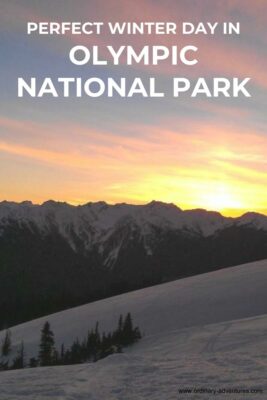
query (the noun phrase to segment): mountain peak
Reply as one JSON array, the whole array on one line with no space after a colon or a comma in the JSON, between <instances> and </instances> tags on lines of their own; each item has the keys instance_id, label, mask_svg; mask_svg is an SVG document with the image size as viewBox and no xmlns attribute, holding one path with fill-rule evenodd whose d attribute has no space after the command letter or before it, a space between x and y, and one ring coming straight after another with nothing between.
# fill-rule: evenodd
<instances>
[{"instance_id":1,"label":"mountain peak","mask_svg":"<svg viewBox=\"0 0 267 400\"><path fill-rule=\"evenodd\" d=\"M69 206L71 205L66 202L64 202L56 201L51 199L49 200L48 200L42 203L42 206L50 206L54 207L63 205L67 205Z\"/></svg>"},{"instance_id":2,"label":"mountain peak","mask_svg":"<svg viewBox=\"0 0 267 400\"><path fill-rule=\"evenodd\" d=\"M259 229L267 230L267 216L259 213L252 212L248 212L241 216L242 217L237 218L237 223L240 225L250 225L255 227Z\"/></svg>"},{"instance_id":3,"label":"mountain peak","mask_svg":"<svg viewBox=\"0 0 267 400\"><path fill-rule=\"evenodd\" d=\"M183 211L180 208L173 203L166 203L161 201L153 200L152 201L146 204L145 207L152 208L168 208L175 209L177 211Z\"/></svg>"}]
</instances>

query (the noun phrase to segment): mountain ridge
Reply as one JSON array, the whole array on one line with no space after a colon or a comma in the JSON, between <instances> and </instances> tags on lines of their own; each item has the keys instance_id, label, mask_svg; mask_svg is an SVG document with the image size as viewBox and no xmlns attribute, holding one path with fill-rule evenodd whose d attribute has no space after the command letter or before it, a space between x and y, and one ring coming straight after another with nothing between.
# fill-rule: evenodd
<instances>
[{"instance_id":1,"label":"mountain ridge","mask_svg":"<svg viewBox=\"0 0 267 400\"><path fill-rule=\"evenodd\" d=\"M158 225L170 224L172 228L189 230L208 236L214 234L216 230L224 228L226 224L251 224L255 223L258 228L267 230L267 216L254 212L248 212L239 217L226 217L216 211L210 211L200 208L189 210L183 210L172 203L166 203L154 200L149 203L142 205L135 205L124 203L119 203L112 205L103 201L95 202L89 202L82 205L75 206L64 202L59 202L52 200L48 200L39 205L28 201L24 201L19 203L6 201L0 202L0 224L7 219L22 219L27 217L35 222L43 222L38 220L38 211L41 217L50 217L54 214L55 218L59 213L63 217L70 223L75 223L75 217L82 219L87 218L87 222L99 228L110 228L122 218L129 217L140 223L145 222L154 225ZM203 222L209 220L210 231ZM212 225L215 229L210 229Z\"/></svg>"},{"instance_id":2,"label":"mountain ridge","mask_svg":"<svg viewBox=\"0 0 267 400\"><path fill-rule=\"evenodd\" d=\"M145 244L144 246L149 256L152 251L147 244L147 237L153 235L153 230L158 229L165 231L180 231L184 234L199 235L209 237L226 228L238 225L250 225L257 229L267 230L267 215L250 212L236 218L223 216L219 212L202 209L183 210L172 203L165 203L154 200L147 204L137 205L122 203L111 205L103 201L75 206L67 203L49 200L39 205L26 201L19 203L5 201L0 203L0 236L4 226L14 221L21 225L35 225L43 234L51 229L51 227L58 229L59 233L66 239L75 252L77 250L78 242L82 242L86 251L97 245L101 254L102 250L102 243L110 237L117 228L127 225L131 227L131 231L139 230ZM113 259L117 249L113 249L112 254L106 257L107 265ZM117 250L121 246L118 243Z\"/></svg>"},{"instance_id":3,"label":"mountain ridge","mask_svg":"<svg viewBox=\"0 0 267 400\"><path fill-rule=\"evenodd\" d=\"M153 201L145 205L131 205L123 203L111 206L104 202L88 203L82 206L75 206L64 203L49 201L38 206L26 201L21 203L7 202L0 202L0 312L3 316L2 324L12 324L88 302L184 277L267 258L267 216L250 212L239 218L225 217L218 213L199 209L183 211L173 204Z\"/></svg>"},{"instance_id":4,"label":"mountain ridge","mask_svg":"<svg viewBox=\"0 0 267 400\"><path fill-rule=\"evenodd\" d=\"M169 203L158 200L153 199L147 203L141 204L135 204L124 202L113 203L109 203L103 200L99 200L94 202L92 201L84 202L86 203L76 204L69 203L66 201L62 201L49 199L39 203L35 203L30 200L15 201L9 200L4 200L0 201L0 207L4 205L23 206L27 206L39 207L47 205L65 205L74 208L78 208L95 205L112 207L121 206L143 207L154 206L160 205L172 207L183 212L200 211L205 211L209 213L213 213L221 215L225 218L229 218L234 219L241 218L247 214L253 214L260 215L266 217L266 215L260 212L252 211L247 211L242 214L238 217L228 217L224 215L219 211L213 210L208 210L204 208L200 207L189 209L181 209L179 206L172 202Z\"/></svg>"}]
</instances>

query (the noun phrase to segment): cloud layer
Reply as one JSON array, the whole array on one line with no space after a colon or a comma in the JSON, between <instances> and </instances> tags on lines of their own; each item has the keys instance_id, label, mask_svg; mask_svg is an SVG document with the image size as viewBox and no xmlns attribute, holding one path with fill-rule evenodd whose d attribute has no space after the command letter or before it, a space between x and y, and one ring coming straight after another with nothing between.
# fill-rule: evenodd
<instances>
[{"instance_id":1,"label":"cloud layer","mask_svg":"<svg viewBox=\"0 0 267 400\"><path fill-rule=\"evenodd\" d=\"M98 1L79 1L79 7L74 7L72 1L39 1L9 1L1 6L0 18L3 65L0 83L2 88L0 126L0 149L1 199L18 200L30 199L39 202L49 198L79 203L91 200L124 201L139 203L156 199L173 202L185 208L198 207L212 208L231 213L267 209L267 147L265 102L267 85L266 62L266 19L267 5L265 1L229 0L178 1L168 0L164 2L138 0L134 2L124 0ZM127 36L127 44L140 48L144 45L176 45L193 44L199 46L199 63L195 68L173 67L167 63L149 68L139 66L96 69L87 67L77 69L68 62L68 51L74 44L99 45L105 55L105 45L121 46L125 44L125 37L111 36L105 30L102 36L40 38L26 36L26 22L37 21L175 21L179 27L182 21L203 22L241 22L241 35L231 37L218 33L214 36L200 35L193 37L171 36ZM251 77L253 95L251 99L169 99L153 100L136 98L130 99L85 99L64 101L47 99L36 101L30 99L18 100L16 94L16 80L18 76L76 76L85 76L94 74L129 77L154 75L164 89L172 76L204 77L223 76Z\"/></svg>"}]
</instances>

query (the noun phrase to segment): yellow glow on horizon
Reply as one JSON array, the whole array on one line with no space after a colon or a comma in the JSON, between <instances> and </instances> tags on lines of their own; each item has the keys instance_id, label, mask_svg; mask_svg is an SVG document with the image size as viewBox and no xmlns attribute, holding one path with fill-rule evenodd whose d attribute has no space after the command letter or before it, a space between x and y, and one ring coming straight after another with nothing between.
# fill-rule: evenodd
<instances>
[{"instance_id":1,"label":"yellow glow on horizon","mask_svg":"<svg viewBox=\"0 0 267 400\"><path fill-rule=\"evenodd\" d=\"M208 192L201 196L200 203L206 206L205 207L205 208L216 211L221 211L229 209L240 209L244 208L244 205L240 199L238 199L236 195L232 192L230 188L224 185L220 187L217 190Z\"/></svg>"},{"instance_id":2,"label":"yellow glow on horizon","mask_svg":"<svg viewBox=\"0 0 267 400\"><path fill-rule=\"evenodd\" d=\"M200 208L219 212L227 216L237 216L249 211L261 212L267 214L267 138L257 132L242 132L212 125L188 125L187 130L192 134L177 130L165 130L160 127L135 127L136 132L143 131L141 136L122 136L90 130L76 126L59 126L50 130L45 126L24 125L20 127L31 136L38 130L44 135L49 131L53 132L49 146L44 148L41 143L37 144L14 142L6 140L0 140L1 194L1 200L21 201L30 200L36 203L41 203L49 199L68 202L75 205L99 201L105 201L110 204L120 203L145 204L153 200L176 204L182 210ZM13 129L14 121L3 121L5 129ZM64 130L64 141L58 139ZM73 142L73 131L78 141Z\"/></svg>"}]
</instances>

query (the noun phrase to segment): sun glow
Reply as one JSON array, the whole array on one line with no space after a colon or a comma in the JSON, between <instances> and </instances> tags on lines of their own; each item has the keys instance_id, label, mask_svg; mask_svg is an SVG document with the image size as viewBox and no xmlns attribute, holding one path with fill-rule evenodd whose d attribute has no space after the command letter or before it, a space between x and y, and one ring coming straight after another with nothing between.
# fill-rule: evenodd
<instances>
[{"instance_id":1,"label":"sun glow","mask_svg":"<svg viewBox=\"0 0 267 400\"><path fill-rule=\"evenodd\" d=\"M79 125L70 125L60 124L56 126L48 124L24 123L0 118L0 128L15 135L17 131L41 141L36 144L15 142L2 139L0 143L1 191L1 198L17 201L28 199L38 203L51 199L78 204L102 200L112 204L124 202L136 204L145 204L154 199L169 203L174 203L183 210L199 208L217 211L227 216L237 216L249 211L253 211L266 213L267 203L267 190L266 186L267 176L267 138L255 132L245 133L218 126L189 124L186 131L165 130L160 127L135 126L134 130L140 134L136 136L127 135L122 136L89 129ZM48 132L53 132L49 138L49 147L43 148L42 141ZM77 141L73 143L73 131ZM37 137L34 132L40 132Z\"/></svg>"},{"instance_id":2,"label":"sun glow","mask_svg":"<svg viewBox=\"0 0 267 400\"><path fill-rule=\"evenodd\" d=\"M225 186L221 186L213 191L212 190L208 192L201 196L200 202L204 204L207 209L218 211L223 211L229 209L240 209L245 208L241 201L236 194L232 191L230 187Z\"/></svg>"}]
</instances>

